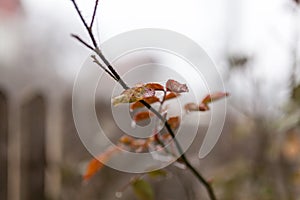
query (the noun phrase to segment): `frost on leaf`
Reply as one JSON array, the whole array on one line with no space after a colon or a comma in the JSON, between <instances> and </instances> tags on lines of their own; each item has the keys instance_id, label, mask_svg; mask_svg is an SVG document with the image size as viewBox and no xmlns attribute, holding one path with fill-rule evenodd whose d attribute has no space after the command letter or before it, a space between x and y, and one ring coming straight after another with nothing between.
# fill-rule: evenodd
<instances>
[{"instance_id":1,"label":"frost on leaf","mask_svg":"<svg viewBox=\"0 0 300 200\"><path fill-rule=\"evenodd\" d=\"M83 178L86 182L88 180L98 172L111 157L112 155L118 151L119 151L119 148L116 146L110 146L106 151L90 161L88 164L87 168L83 176Z\"/></svg>"},{"instance_id":2,"label":"frost on leaf","mask_svg":"<svg viewBox=\"0 0 300 200\"><path fill-rule=\"evenodd\" d=\"M126 90L121 93L121 95L117 96L112 99L112 104L115 106L122 103L131 103L136 102L145 98L152 97L155 95L155 90L150 88L144 87L146 86L142 86L140 87L134 87Z\"/></svg>"},{"instance_id":3,"label":"frost on leaf","mask_svg":"<svg viewBox=\"0 0 300 200\"><path fill-rule=\"evenodd\" d=\"M166 84L167 91L169 91L177 93L187 92L189 91L188 88L186 84L182 84L174 80L170 79L169 79Z\"/></svg>"}]
</instances>

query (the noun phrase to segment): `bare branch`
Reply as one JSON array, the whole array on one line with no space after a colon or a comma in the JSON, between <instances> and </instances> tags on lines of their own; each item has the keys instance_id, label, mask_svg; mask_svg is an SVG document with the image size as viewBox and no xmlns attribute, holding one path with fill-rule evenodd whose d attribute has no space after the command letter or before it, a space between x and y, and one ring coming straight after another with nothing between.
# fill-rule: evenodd
<instances>
[{"instance_id":1,"label":"bare branch","mask_svg":"<svg viewBox=\"0 0 300 200\"><path fill-rule=\"evenodd\" d=\"M93 48L100 52L98 45L92 32L92 31L87 24L80 11L76 2L74 1L76 0L71 0L81 20L85 27L85 28L87 31L89 35L91 40L92 40L93 46L96 48Z\"/></svg>"},{"instance_id":2,"label":"bare branch","mask_svg":"<svg viewBox=\"0 0 300 200\"><path fill-rule=\"evenodd\" d=\"M86 22L81 13L81 12L78 7L77 2L76 4L75 0L71 0L80 18L86 29L88 29L88 26Z\"/></svg>"},{"instance_id":3,"label":"bare branch","mask_svg":"<svg viewBox=\"0 0 300 200\"><path fill-rule=\"evenodd\" d=\"M95 3L93 14L91 22L89 28L91 30L93 25L97 10L98 5L98 1L100 0L96 0Z\"/></svg>"},{"instance_id":4,"label":"bare branch","mask_svg":"<svg viewBox=\"0 0 300 200\"><path fill-rule=\"evenodd\" d=\"M95 51L95 49L90 45L82 39L77 35L73 34L71 34L71 38L72 37L76 39L81 43L88 48L93 51Z\"/></svg>"},{"instance_id":5,"label":"bare branch","mask_svg":"<svg viewBox=\"0 0 300 200\"><path fill-rule=\"evenodd\" d=\"M117 81L116 77L108 70L102 65L96 57L97 56L93 55L90 57L92 58L94 63L95 63L99 66L108 74L115 80Z\"/></svg>"}]
</instances>

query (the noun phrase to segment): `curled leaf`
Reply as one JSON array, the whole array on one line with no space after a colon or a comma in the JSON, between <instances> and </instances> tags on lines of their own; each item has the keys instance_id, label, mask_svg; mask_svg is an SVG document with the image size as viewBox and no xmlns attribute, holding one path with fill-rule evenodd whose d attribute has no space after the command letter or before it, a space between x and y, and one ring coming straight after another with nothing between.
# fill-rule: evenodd
<instances>
[{"instance_id":1,"label":"curled leaf","mask_svg":"<svg viewBox=\"0 0 300 200\"><path fill-rule=\"evenodd\" d=\"M142 179L136 179L131 182L131 185L136 196L141 200L154 200L154 193L152 188L150 184L144 180Z\"/></svg>"},{"instance_id":2,"label":"curled leaf","mask_svg":"<svg viewBox=\"0 0 300 200\"><path fill-rule=\"evenodd\" d=\"M148 83L144 85L146 86L144 87L155 90L164 91L164 86L161 85L157 83Z\"/></svg>"},{"instance_id":3,"label":"curled leaf","mask_svg":"<svg viewBox=\"0 0 300 200\"><path fill-rule=\"evenodd\" d=\"M180 126L180 119L177 115L176 117L170 117L167 122L168 122L169 126L170 124L171 129L175 130L176 129Z\"/></svg>"},{"instance_id":4,"label":"curled leaf","mask_svg":"<svg viewBox=\"0 0 300 200\"><path fill-rule=\"evenodd\" d=\"M205 97L202 101L203 104L207 104L214 101L218 100L227 96L229 96L229 93L219 92L215 92L217 93L210 94Z\"/></svg>"},{"instance_id":5,"label":"curled leaf","mask_svg":"<svg viewBox=\"0 0 300 200\"><path fill-rule=\"evenodd\" d=\"M167 90L173 92L178 93L187 92L189 91L187 86L186 84L182 84L174 80L170 79L169 79L166 84L166 86Z\"/></svg>"},{"instance_id":6,"label":"curled leaf","mask_svg":"<svg viewBox=\"0 0 300 200\"><path fill-rule=\"evenodd\" d=\"M143 99L146 103L150 104L155 103L160 101L160 100L159 98L155 96L150 96L152 97L148 97ZM142 103L138 101L139 102L132 103L130 107L130 110L135 110L135 109L144 107L144 103L143 105Z\"/></svg>"},{"instance_id":7,"label":"curled leaf","mask_svg":"<svg viewBox=\"0 0 300 200\"><path fill-rule=\"evenodd\" d=\"M140 86L142 87L134 87L126 90L121 93L121 95L114 97L112 100L113 105L115 106L122 103L131 103L136 102L145 98L151 97L155 95L155 90L151 89L144 86Z\"/></svg>"},{"instance_id":8,"label":"curled leaf","mask_svg":"<svg viewBox=\"0 0 300 200\"><path fill-rule=\"evenodd\" d=\"M133 117L134 122L135 121L136 122L148 119L154 115L152 112L148 111L143 111L138 113Z\"/></svg>"},{"instance_id":9,"label":"curled leaf","mask_svg":"<svg viewBox=\"0 0 300 200\"><path fill-rule=\"evenodd\" d=\"M86 182L88 180L98 172L111 157L114 153L115 153L120 149L116 146L110 146L106 151L90 161L88 164L87 168L83 176L83 178Z\"/></svg>"}]
</instances>

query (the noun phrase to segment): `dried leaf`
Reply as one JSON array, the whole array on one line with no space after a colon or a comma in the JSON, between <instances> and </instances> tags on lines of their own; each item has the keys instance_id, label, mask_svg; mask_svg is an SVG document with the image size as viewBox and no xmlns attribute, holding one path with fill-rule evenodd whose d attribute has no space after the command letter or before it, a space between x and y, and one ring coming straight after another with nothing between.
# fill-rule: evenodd
<instances>
[{"instance_id":1,"label":"dried leaf","mask_svg":"<svg viewBox=\"0 0 300 200\"><path fill-rule=\"evenodd\" d=\"M164 86L161 85L157 83L148 83L144 85L146 86L144 87L155 90L164 91Z\"/></svg>"},{"instance_id":2,"label":"dried leaf","mask_svg":"<svg viewBox=\"0 0 300 200\"><path fill-rule=\"evenodd\" d=\"M122 136L119 140L119 142L126 145L130 145L134 140L134 138L130 136L126 135Z\"/></svg>"},{"instance_id":3,"label":"dried leaf","mask_svg":"<svg viewBox=\"0 0 300 200\"><path fill-rule=\"evenodd\" d=\"M106 151L90 161L88 164L87 168L83 176L83 178L86 182L88 180L98 172L111 157L113 154L119 150L119 148L115 146L110 146Z\"/></svg>"},{"instance_id":4,"label":"dried leaf","mask_svg":"<svg viewBox=\"0 0 300 200\"><path fill-rule=\"evenodd\" d=\"M153 113L149 111L143 111L138 113L133 117L134 122L135 121L136 122L148 119L153 116Z\"/></svg>"},{"instance_id":5,"label":"dried leaf","mask_svg":"<svg viewBox=\"0 0 300 200\"><path fill-rule=\"evenodd\" d=\"M143 86L139 87L134 87L126 90L121 93L121 95L114 97L112 100L113 105L115 106L122 103L131 103L136 102L145 98L151 97L155 95L155 90L144 87L146 86Z\"/></svg>"},{"instance_id":6,"label":"dried leaf","mask_svg":"<svg viewBox=\"0 0 300 200\"><path fill-rule=\"evenodd\" d=\"M219 92L215 92L217 93L210 94L205 97L202 101L203 104L207 104L214 101L218 100L227 96L229 96L229 93Z\"/></svg>"},{"instance_id":7,"label":"dried leaf","mask_svg":"<svg viewBox=\"0 0 300 200\"><path fill-rule=\"evenodd\" d=\"M169 121L167 121L170 126L172 130L176 130L180 125L180 119L177 115L176 117L171 117L167 120Z\"/></svg>"},{"instance_id":8,"label":"dried leaf","mask_svg":"<svg viewBox=\"0 0 300 200\"><path fill-rule=\"evenodd\" d=\"M172 92L171 92L167 94L165 98L165 100L167 100L179 97L180 95L180 94Z\"/></svg>"},{"instance_id":9,"label":"dried leaf","mask_svg":"<svg viewBox=\"0 0 300 200\"><path fill-rule=\"evenodd\" d=\"M187 112L195 111L199 111L199 106L197 104L193 103L189 103L185 105L184 108L186 111Z\"/></svg>"},{"instance_id":10,"label":"dried leaf","mask_svg":"<svg viewBox=\"0 0 300 200\"><path fill-rule=\"evenodd\" d=\"M155 103L160 101L160 99L158 97L154 96L150 97L148 97L143 99L146 103L150 104ZM131 104L130 108L131 110L135 110L135 109L144 107L144 103L143 105L142 103L138 101L139 102L136 102L132 104Z\"/></svg>"},{"instance_id":11,"label":"dried leaf","mask_svg":"<svg viewBox=\"0 0 300 200\"><path fill-rule=\"evenodd\" d=\"M187 86L186 84L182 84L174 80L170 79L169 79L166 84L166 86L167 90L173 92L178 93L187 92L189 91Z\"/></svg>"},{"instance_id":12,"label":"dried leaf","mask_svg":"<svg viewBox=\"0 0 300 200\"><path fill-rule=\"evenodd\" d=\"M131 185L136 196L141 200L154 200L154 193L152 188L150 184L144 180L142 179L134 179L136 180L132 181Z\"/></svg>"},{"instance_id":13,"label":"dried leaf","mask_svg":"<svg viewBox=\"0 0 300 200\"><path fill-rule=\"evenodd\" d=\"M198 109L200 110L198 111L206 111L210 110L209 106L206 104L202 103L200 104Z\"/></svg>"}]
</instances>

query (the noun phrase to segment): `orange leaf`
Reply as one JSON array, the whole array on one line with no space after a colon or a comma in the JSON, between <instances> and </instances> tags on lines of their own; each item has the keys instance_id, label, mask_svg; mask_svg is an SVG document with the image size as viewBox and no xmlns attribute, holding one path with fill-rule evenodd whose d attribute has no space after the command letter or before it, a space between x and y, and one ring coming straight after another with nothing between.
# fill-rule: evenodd
<instances>
[{"instance_id":1,"label":"orange leaf","mask_svg":"<svg viewBox=\"0 0 300 200\"><path fill-rule=\"evenodd\" d=\"M148 119L152 116L153 116L153 113L149 111L145 111L137 113L134 117L134 121L136 122Z\"/></svg>"},{"instance_id":2,"label":"orange leaf","mask_svg":"<svg viewBox=\"0 0 300 200\"><path fill-rule=\"evenodd\" d=\"M159 102L160 100L158 97L154 96L153 97L149 97L142 99L149 104L156 103L154 102ZM143 105L142 103L138 101L139 102L136 102L132 104L131 103L130 110L135 110L135 109L144 107L144 103Z\"/></svg>"},{"instance_id":3,"label":"orange leaf","mask_svg":"<svg viewBox=\"0 0 300 200\"><path fill-rule=\"evenodd\" d=\"M167 122L168 122L168 123L173 130L177 129L180 125L180 119L177 115L176 117L170 117Z\"/></svg>"},{"instance_id":4,"label":"orange leaf","mask_svg":"<svg viewBox=\"0 0 300 200\"><path fill-rule=\"evenodd\" d=\"M202 101L203 104L207 104L214 101L218 100L227 96L229 96L229 93L219 92L215 92L217 93L210 94L205 97Z\"/></svg>"},{"instance_id":5,"label":"orange leaf","mask_svg":"<svg viewBox=\"0 0 300 200\"><path fill-rule=\"evenodd\" d=\"M169 93L165 96L165 100L167 100L179 97L180 95L180 94L172 92Z\"/></svg>"},{"instance_id":6,"label":"orange leaf","mask_svg":"<svg viewBox=\"0 0 300 200\"><path fill-rule=\"evenodd\" d=\"M126 135L122 136L119 140L119 142L124 144L129 145L134 141L134 138L130 136Z\"/></svg>"},{"instance_id":7,"label":"orange leaf","mask_svg":"<svg viewBox=\"0 0 300 200\"><path fill-rule=\"evenodd\" d=\"M178 93L187 92L189 91L187 86L186 84L182 84L174 80L170 79L169 79L166 84L166 86L167 90L173 92Z\"/></svg>"},{"instance_id":8,"label":"orange leaf","mask_svg":"<svg viewBox=\"0 0 300 200\"><path fill-rule=\"evenodd\" d=\"M157 83L148 83L144 86L150 89L164 91L164 86L161 85Z\"/></svg>"},{"instance_id":9,"label":"orange leaf","mask_svg":"<svg viewBox=\"0 0 300 200\"><path fill-rule=\"evenodd\" d=\"M90 161L88 164L87 168L83 176L83 178L86 182L88 180L99 171L110 158L113 154L119 150L119 148L115 146L110 146L106 151Z\"/></svg>"}]
</instances>

